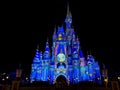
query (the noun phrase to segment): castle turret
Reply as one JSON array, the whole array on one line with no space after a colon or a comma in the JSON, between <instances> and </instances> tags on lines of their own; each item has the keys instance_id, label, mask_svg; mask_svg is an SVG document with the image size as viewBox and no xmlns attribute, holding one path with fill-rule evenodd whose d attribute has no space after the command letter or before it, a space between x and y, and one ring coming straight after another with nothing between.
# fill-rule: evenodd
<instances>
[{"instance_id":1,"label":"castle turret","mask_svg":"<svg viewBox=\"0 0 120 90\"><path fill-rule=\"evenodd\" d=\"M48 41L47 40L45 50L43 56L44 61L45 60L49 60L50 58L50 50Z\"/></svg>"},{"instance_id":2,"label":"castle turret","mask_svg":"<svg viewBox=\"0 0 120 90\"><path fill-rule=\"evenodd\" d=\"M40 58L39 60L40 56L39 51L39 46L37 46L36 52L34 57L33 62L31 69L31 73L30 78L31 78L31 82L35 81L37 77L36 78L37 74L37 69L40 63Z\"/></svg>"},{"instance_id":3,"label":"castle turret","mask_svg":"<svg viewBox=\"0 0 120 90\"><path fill-rule=\"evenodd\" d=\"M39 63L40 62L39 57L40 53L39 55L39 45L37 45L36 53L34 58L33 61L35 63Z\"/></svg>"},{"instance_id":4,"label":"castle turret","mask_svg":"<svg viewBox=\"0 0 120 90\"><path fill-rule=\"evenodd\" d=\"M36 81L40 81L41 80L42 72L42 50L39 54L39 65L38 63L37 68L36 71L37 69L36 74Z\"/></svg>"},{"instance_id":5,"label":"castle turret","mask_svg":"<svg viewBox=\"0 0 120 90\"><path fill-rule=\"evenodd\" d=\"M51 56L50 55L50 50L48 41L47 40L45 50L43 55L42 68L42 80L44 81L48 81L49 74L49 70L50 60Z\"/></svg>"}]
</instances>

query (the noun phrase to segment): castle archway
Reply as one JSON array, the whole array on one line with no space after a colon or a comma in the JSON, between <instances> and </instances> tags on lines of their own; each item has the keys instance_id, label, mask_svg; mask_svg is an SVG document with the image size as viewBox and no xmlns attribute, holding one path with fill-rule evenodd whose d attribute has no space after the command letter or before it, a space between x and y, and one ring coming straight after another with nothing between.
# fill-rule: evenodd
<instances>
[{"instance_id":1,"label":"castle archway","mask_svg":"<svg viewBox=\"0 0 120 90\"><path fill-rule=\"evenodd\" d=\"M67 80L65 76L63 75L59 75L56 79L56 84L58 85L62 85L63 86L67 85Z\"/></svg>"}]
</instances>

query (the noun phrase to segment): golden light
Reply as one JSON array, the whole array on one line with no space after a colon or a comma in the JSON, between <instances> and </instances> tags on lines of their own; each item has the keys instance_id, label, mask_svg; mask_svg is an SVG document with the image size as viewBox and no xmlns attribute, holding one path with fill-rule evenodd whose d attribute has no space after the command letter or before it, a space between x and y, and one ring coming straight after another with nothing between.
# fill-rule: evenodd
<instances>
[{"instance_id":1,"label":"golden light","mask_svg":"<svg viewBox=\"0 0 120 90\"><path fill-rule=\"evenodd\" d=\"M63 36L61 35L63 34L59 34L59 37Z\"/></svg>"},{"instance_id":2,"label":"golden light","mask_svg":"<svg viewBox=\"0 0 120 90\"><path fill-rule=\"evenodd\" d=\"M108 79L104 79L105 82L108 82Z\"/></svg>"},{"instance_id":3,"label":"golden light","mask_svg":"<svg viewBox=\"0 0 120 90\"><path fill-rule=\"evenodd\" d=\"M62 40L62 34L59 34L58 39L58 40Z\"/></svg>"},{"instance_id":4,"label":"golden light","mask_svg":"<svg viewBox=\"0 0 120 90\"><path fill-rule=\"evenodd\" d=\"M58 40L62 40L62 38L58 38Z\"/></svg>"},{"instance_id":5,"label":"golden light","mask_svg":"<svg viewBox=\"0 0 120 90\"><path fill-rule=\"evenodd\" d=\"M117 78L120 80L120 77Z\"/></svg>"},{"instance_id":6,"label":"golden light","mask_svg":"<svg viewBox=\"0 0 120 90\"><path fill-rule=\"evenodd\" d=\"M9 76L7 76L6 79L9 79Z\"/></svg>"}]
</instances>

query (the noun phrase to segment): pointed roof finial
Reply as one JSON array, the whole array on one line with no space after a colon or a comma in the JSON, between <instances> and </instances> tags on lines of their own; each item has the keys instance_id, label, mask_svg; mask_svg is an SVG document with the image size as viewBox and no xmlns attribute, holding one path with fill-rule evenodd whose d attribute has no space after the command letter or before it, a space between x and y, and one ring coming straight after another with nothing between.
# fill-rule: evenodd
<instances>
[{"instance_id":1,"label":"pointed roof finial","mask_svg":"<svg viewBox=\"0 0 120 90\"><path fill-rule=\"evenodd\" d=\"M67 16L71 16L71 14L69 6L69 2L67 0Z\"/></svg>"},{"instance_id":2,"label":"pointed roof finial","mask_svg":"<svg viewBox=\"0 0 120 90\"><path fill-rule=\"evenodd\" d=\"M37 44L37 50L39 50L39 44Z\"/></svg>"},{"instance_id":3,"label":"pointed roof finial","mask_svg":"<svg viewBox=\"0 0 120 90\"><path fill-rule=\"evenodd\" d=\"M69 12L69 2L67 2L67 15Z\"/></svg>"},{"instance_id":4,"label":"pointed roof finial","mask_svg":"<svg viewBox=\"0 0 120 90\"><path fill-rule=\"evenodd\" d=\"M47 41L48 43L49 39L47 36Z\"/></svg>"}]
</instances>

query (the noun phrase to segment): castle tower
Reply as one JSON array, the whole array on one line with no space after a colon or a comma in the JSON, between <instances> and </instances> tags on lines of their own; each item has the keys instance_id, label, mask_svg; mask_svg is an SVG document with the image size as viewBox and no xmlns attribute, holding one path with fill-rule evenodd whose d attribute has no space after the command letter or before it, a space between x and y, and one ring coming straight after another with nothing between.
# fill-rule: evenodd
<instances>
[{"instance_id":1,"label":"castle tower","mask_svg":"<svg viewBox=\"0 0 120 90\"><path fill-rule=\"evenodd\" d=\"M67 54L66 50L67 52L66 48L67 44L66 46L66 40L64 40L65 34L63 26L62 27L58 27L57 36L57 40L56 41L54 51L55 49L54 54L55 60L54 58L55 64L55 73L54 71L55 75L55 78L59 77L61 75L67 78L67 72L66 74L68 65L67 62Z\"/></svg>"}]
</instances>

